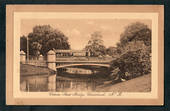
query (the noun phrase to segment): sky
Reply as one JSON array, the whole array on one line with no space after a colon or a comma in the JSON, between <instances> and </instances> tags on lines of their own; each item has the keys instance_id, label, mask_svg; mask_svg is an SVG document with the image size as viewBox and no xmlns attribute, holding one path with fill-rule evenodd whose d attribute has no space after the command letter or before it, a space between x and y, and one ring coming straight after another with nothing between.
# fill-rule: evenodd
<instances>
[{"instance_id":1,"label":"sky","mask_svg":"<svg viewBox=\"0 0 170 111\"><path fill-rule=\"evenodd\" d=\"M103 37L104 44L107 48L111 46L116 46L116 43L119 42L120 38L120 34L125 30L125 27L132 23L136 22L140 22L145 24L148 25L149 28L151 28L151 20L141 19L142 20L128 19L23 19L21 22L21 36L23 35L27 36L30 32L32 32L33 27L37 25L49 25L55 29L57 29L63 32L68 38L69 44L71 45L71 49L78 50L82 50L87 44L91 36L90 36L93 32L98 31L100 31Z\"/></svg>"}]
</instances>

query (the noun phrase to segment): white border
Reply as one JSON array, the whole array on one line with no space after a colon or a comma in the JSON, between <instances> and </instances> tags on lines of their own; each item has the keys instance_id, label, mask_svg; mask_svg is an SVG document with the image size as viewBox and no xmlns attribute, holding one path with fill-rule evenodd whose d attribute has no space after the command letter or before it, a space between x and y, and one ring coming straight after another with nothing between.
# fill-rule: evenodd
<instances>
[{"instance_id":1,"label":"white border","mask_svg":"<svg viewBox=\"0 0 170 111\"><path fill-rule=\"evenodd\" d=\"M152 21L152 67L151 82L152 80L151 87L151 93L122 93L121 96L106 96L94 97L90 96L86 97L80 97L83 98L124 98L122 99L129 98L133 98L137 99L141 98L143 99L154 98L158 98L158 13L86 13L82 12L82 13L62 12L61 13L57 12L14 12L14 44L13 48L14 52L13 65L13 91L14 98L64 98L65 96L49 96L49 92L20 92L20 54L20 37L21 23L21 19L151 19ZM75 97L70 97L66 96L68 98L80 98L79 96Z\"/></svg>"}]
</instances>

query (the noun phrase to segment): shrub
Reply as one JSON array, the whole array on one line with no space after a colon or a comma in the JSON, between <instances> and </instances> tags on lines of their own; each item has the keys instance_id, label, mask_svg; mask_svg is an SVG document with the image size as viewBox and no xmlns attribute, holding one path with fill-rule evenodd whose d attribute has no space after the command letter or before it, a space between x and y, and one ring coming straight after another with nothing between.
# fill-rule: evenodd
<instances>
[{"instance_id":1,"label":"shrub","mask_svg":"<svg viewBox=\"0 0 170 111\"><path fill-rule=\"evenodd\" d=\"M138 51L130 51L125 54L124 54L119 58L115 60L114 59L111 63L111 70L115 70L113 69L118 68L120 69L120 72L119 73L121 78L126 79L127 79L139 76L150 72L151 70L150 53L146 52L148 51L136 50ZM127 75L128 73L128 77Z\"/></svg>"}]
</instances>

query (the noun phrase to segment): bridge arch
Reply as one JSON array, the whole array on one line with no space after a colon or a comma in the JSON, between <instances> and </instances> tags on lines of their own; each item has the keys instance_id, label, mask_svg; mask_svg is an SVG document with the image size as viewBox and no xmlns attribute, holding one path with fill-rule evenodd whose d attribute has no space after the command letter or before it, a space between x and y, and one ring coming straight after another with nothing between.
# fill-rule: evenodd
<instances>
[{"instance_id":1,"label":"bridge arch","mask_svg":"<svg viewBox=\"0 0 170 111\"><path fill-rule=\"evenodd\" d=\"M86 65L91 66L99 66L109 68L111 66L108 64L88 64L90 63L86 64L88 63L84 64L85 63L81 64L65 64L57 66L56 65L56 69L68 67L77 66L88 66Z\"/></svg>"}]
</instances>

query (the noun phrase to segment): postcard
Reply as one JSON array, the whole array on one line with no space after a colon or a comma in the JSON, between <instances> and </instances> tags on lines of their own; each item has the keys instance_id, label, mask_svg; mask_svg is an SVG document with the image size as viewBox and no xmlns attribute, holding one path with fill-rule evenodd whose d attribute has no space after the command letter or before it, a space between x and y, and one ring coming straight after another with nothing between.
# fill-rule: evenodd
<instances>
[{"instance_id":1,"label":"postcard","mask_svg":"<svg viewBox=\"0 0 170 111\"><path fill-rule=\"evenodd\" d=\"M164 91L164 70L164 40L163 29L164 31L163 5L80 5L7 5L6 12L6 56L6 104L9 105L163 105Z\"/></svg>"}]
</instances>

